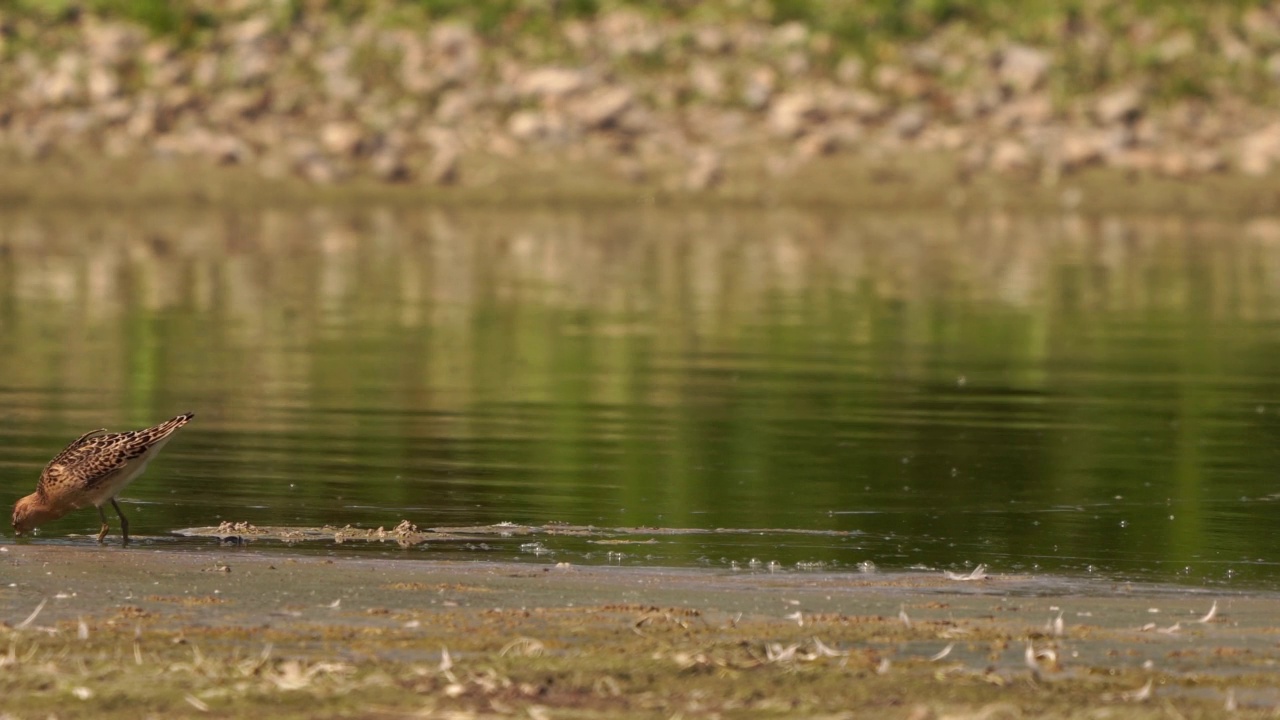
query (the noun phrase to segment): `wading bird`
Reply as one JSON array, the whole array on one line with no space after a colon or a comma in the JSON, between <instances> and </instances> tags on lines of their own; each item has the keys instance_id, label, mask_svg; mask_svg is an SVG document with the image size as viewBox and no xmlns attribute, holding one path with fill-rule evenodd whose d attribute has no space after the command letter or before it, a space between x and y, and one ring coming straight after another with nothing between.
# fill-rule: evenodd
<instances>
[{"instance_id":1,"label":"wading bird","mask_svg":"<svg viewBox=\"0 0 1280 720\"><path fill-rule=\"evenodd\" d=\"M13 510L12 525L18 535L61 517L73 510L91 505L97 508L102 524L97 539L101 543L110 529L102 506L109 501L119 516L124 545L129 542L128 522L116 501L117 495L144 471L147 464L154 458L175 432L192 419L194 413L185 413L153 427L134 431L110 433L105 429L94 430L79 437L51 460L42 473L35 492L17 501Z\"/></svg>"}]
</instances>

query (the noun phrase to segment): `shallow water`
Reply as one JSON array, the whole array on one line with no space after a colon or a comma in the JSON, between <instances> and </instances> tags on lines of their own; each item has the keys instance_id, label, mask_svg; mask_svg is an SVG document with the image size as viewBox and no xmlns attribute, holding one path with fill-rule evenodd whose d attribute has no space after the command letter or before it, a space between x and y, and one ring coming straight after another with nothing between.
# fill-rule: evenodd
<instances>
[{"instance_id":1,"label":"shallow water","mask_svg":"<svg viewBox=\"0 0 1280 720\"><path fill-rule=\"evenodd\" d=\"M1139 217L972 215L907 216L637 209L504 211L479 209L69 212L0 211L0 494L11 499L31 491L42 464L73 437L91 428L128 429L193 409L198 418L124 495L134 531L158 545L187 545L170 531L228 520L266 525L467 526L504 522L749 531L652 535L653 543L604 545L573 537L502 538L383 551L398 555L677 566L855 569L964 568L1280 588L1280 533L1274 533L1280 441L1280 222ZM98 525L93 511L81 511L46 527L37 542L82 542ZM357 542L324 551L367 551Z\"/></svg>"}]
</instances>

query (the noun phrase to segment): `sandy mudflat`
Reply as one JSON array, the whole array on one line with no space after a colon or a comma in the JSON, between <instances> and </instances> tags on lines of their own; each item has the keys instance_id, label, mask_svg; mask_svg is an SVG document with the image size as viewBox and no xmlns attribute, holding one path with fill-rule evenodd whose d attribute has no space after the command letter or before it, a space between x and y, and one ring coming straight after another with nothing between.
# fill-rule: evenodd
<instances>
[{"instance_id":1,"label":"sandy mudflat","mask_svg":"<svg viewBox=\"0 0 1280 720\"><path fill-rule=\"evenodd\" d=\"M1234 705L1240 717L1271 716L1280 698L1275 596L1055 577L994 575L980 580L954 580L932 572L862 574L649 569L329 556L289 549L230 548L211 543L207 549L0 544L0 709L13 717L251 716L269 710L273 717L636 717L705 716L962 717L1131 717L1213 717Z\"/></svg>"}]
</instances>

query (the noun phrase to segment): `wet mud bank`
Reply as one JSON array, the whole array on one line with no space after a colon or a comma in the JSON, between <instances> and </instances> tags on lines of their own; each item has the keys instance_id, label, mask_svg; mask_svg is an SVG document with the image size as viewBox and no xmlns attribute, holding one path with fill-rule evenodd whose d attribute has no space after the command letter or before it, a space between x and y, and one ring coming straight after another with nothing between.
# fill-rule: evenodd
<instances>
[{"instance_id":1,"label":"wet mud bank","mask_svg":"<svg viewBox=\"0 0 1280 720\"><path fill-rule=\"evenodd\" d=\"M728 717L823 715L839 717L1097 717L1214 717L1233 707L1239 717L1272 716L1280 696L1275 596L1046 577L996 575L964 580L937 573L874 574L737 572L334 557L216 546L195 550L21 544L0 546L0 710L12 717L241 717L268 711L274 717L669 717L676 713Z\"/></svg>"}]
</instances>

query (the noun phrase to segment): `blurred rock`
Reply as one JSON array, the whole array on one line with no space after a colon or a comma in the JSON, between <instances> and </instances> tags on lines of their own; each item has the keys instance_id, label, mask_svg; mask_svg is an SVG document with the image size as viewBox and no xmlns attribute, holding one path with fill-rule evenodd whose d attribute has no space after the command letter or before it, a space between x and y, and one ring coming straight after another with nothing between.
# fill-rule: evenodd
<instances>
[{"instance_id":1,"label":"blurred rock","mask_svg":"<svg viewBox=\"0 0 1280 720\"><path fill-rule=\"evenodd\" d=\"M1158 160L1158 168L1161 174L1168 177L1179 179L1185 178L1190 175L1193 169L1189 156L1185 153L1178 151L1171 151L1161 155Z\"/></svg>"},{"instance_id":2,"label":"blurred rock","mask_svg":"<svg viewBox=\"0 0 1280 720\"><path fill-rule=\"evenodd\" d=\"M777 137L790 139L795 137L811 122L821 118L822 114L815 95L808 91L796 91L780 96L773 102L768 115L768 123L771 133Z\"/></svg>"},{"instance_id":3,"label":"blurred rock","mask_svg":"<svg viewBox=\"0 0 1280 720\"><path fill-rule=\"evenodd\" d=\"M303 178L315 184L324 185L334 184L345 178L345 172L330 159L317 154L304 159L298 167L299 173Z\"/></svg>"},{"instance_id":4,"label":"blurred rock","mask_svg":"<svg viewBox=\"0 0 1280 720\"><path fill-rule=\"evenodd\" d=\"M696 153L685 177L685 187L692 191L702 191L707 190L719 184L723 178L723 162L718 152L709 148L703 148Z\"/></svg>"},{"instance_id":5,"label":"blurred rock","mask_svg":"<svg viewBox=\"0 0 1280 720\"><path fill-rule=\"evenodd\" d=\"M697 61L690 66L689 73L690 85L703 97L712 101L718 101L722 99L725 93L725 85L722 74L719 69L709 62Z\"/></svg>"},{"instance_id":6,"label":"blurred rock","mask_svg":"<svg viewBox=\"0 0 1280 720\"><path fill-rule=\"evenodd\" d=\"M632 157L623 156L616 161L615 167L619 175L628 182L634 184L640 184L648 181L648 173L643 163Z\"/></svg>"},{"instance_id":7,"label":"blurred rock","mask_svg":"<svg viewBox=\"0 0 1280 720\"><path fill-rule=\"evenodd\" d=\"M613 56L651 56L657 53L663 44L664 38L662 33L652 20L637 11L626 9L609 11L598 20L597 27L601 35L603 47Z\"/></svg>"},{"instance_id":8,"label":"blurred rock","mask_svg":"<svg viewBox=\"0 0 1280 720\"><path fill-rule=\"evenodd\" d=\"M481 60L482 49L478 39L470 28L464 25L453 23L445 23L436 26L431 33L431 47L433 51L433 70L446 83L454 84L466 82L478 72Z\"/></svg>"},{"instance_id":9,"label":"blurred rock","mask_svg":"<svg viewBox=\"0 0 1280 720\"><path fill-rule=\"evenodd\" d=\"M859 83L863 77L865 68L865 64L862 59L856 56L851 56L842 59L836 69L836 79L841 83L850 85Z\"/></svg>"},{"instance_id":10,"label":"blurred rock","mask_svg":"<svg viewBox=\"0 0 1280 720\"><path fill-rule=\"evenodd\" d=\"M1058 159L1065 170L1074 170L1099 163L1103 160L1105 143L1093 132L1084 132L1074 131L1068 133L1061 139L1058 151Z\"/></svg>"},{"instance_id":11,"label":"blurred rock","mask_svg":"<svg viewBox=\"0 0 1280 720\"><path fill-rule=\"evenodd\" d=\"M533 70L521 77L516 84L516 90L519 94L547 100L555 100L583 90L588 84L586 73L580 70L565 68L547 67Z\"/></svg>"},{"instance_id":12,"label":"blurred rock","mask_svg":"<svg viewBox=\"0 0 1280 720\"><path fill-rule=\"evenodd\" d=\"M1129 148L1106 155L1106 161L1109 166L1135 173L1145 173L1157 170L1160 164L1160 157L1151 150L1144 148Z\"/></svg>"},{"instance_id":13,"label":"blurred rock","mask_svg":"<svg viewBox=\"0 0 1280 720\"><path fill-rule=\"evenodd\" d=\"M320 134L320 139L323 147L330 153L337 156L353 156L357 154L364 139L364 133L362 128L359 124L352 122L331 122L322 127Z\"/></svg>"},{"instance_id":14,"label":"blurred rock","mask_svg":"<svg viewBox=\"0 0 1280 720\"><path fill-rule=\"evenodd\" d=\"M473 104L470 98L464 92L455 90L443 93L434 113L435 120L441 124L452 125L463 122L473 109Z\"/></svg>"},{"instance_id":15,"label":"blurred rock","mask_svg":"<svg viewBox=\"0 0 1280 720\"><path fill-rule=\"evenodd\" d=\"M238 23L226 26L224 33L229 43L239 45L248 45L255 44L263 40L270 31L272 22L268 17L259 15L249 18Z\"/></svg>"},{"instance_id":16,"label":"blurred rock","mask_svg":"<svg viewBox=\"0 0 1280 720\"><path fill-rule=\"evenodd\" d=\"M539 143L557 145L564 145L570 141L571 134L565 117L557 113L530 111L521 111L512 115L507 124L508 130L514 138L527 143Z\"/></svg>"},{"instance_id":17,"label":"blurred rock","mask_svg":"<svg viewBox=\"0 0 1280 720\"><path fill-rule=\"evenodd\" d=\"M913 104L902 109L893 119L891 124L894 132L903 138L914 138L922 132L927 122L927 113L924 107L918 104Z\"/></svg>"},{"instance_id":18,"label":"blurred rock","mask_svg":"<svg viewBox=\"0 0 1280 720\"><path fill-rule=\"evenodd\" d=\"M1021 143L1014 140L1005 139L998 142L993 149L988 162L991 169L997 172L1006 173L1024 171L1031 166L1031 157L1026 147Z\"/></svg>"},{"instance_id":19,"label":"blurred rock","mask_svg":"<svg viewBox=\"0 0 1280 720\"><path fill-rule=\"evenodd\" d=\"M1280 159L1280 123L1274 123L1242 138L1239 147L1238 169L1247 175L1258 177L1269 174Z\"/></svg>"},{"instance_id":20,"label":"blurred rock","mask_svg":"<svg viewBox=\"0 0 1280 720\"><path fill-rule=\"evenodd\" d=\"M836 134L825 129L821 129L806 135L797 141L795 147L796 155L801 158L806 159L833 154L840 148L840 139Z\"/></svg>"},{"instance_id":21,"label":"blurred rock","mask_svg":"<svg viewBox=\"0 0 1280 720\"><path fill-rule=\"evenodd\" d=\"M219 134L208 138L203 147L199 148L200 152L220 164L243 164L253 160L253 152L250 146L241 139L229 134Z\"/></svg>"},{"instance_id":22,"label":"blurred rock","mask_svg":"<svg viewBox=\"0 0 1280 720\"><path fill-rule=\"evenodd\" d=\"M113 68L124 62L138 51L145 39L145 33L139 28L118 23L104 23L90 18L81 24L81 34L87 55L95 66Z\"/></svg>"},{"instance_id":23,"label":"blurred rock","mask_svg":"<svg viewBox=\"0 0 1280 720\"><path fill-rule=\"evenodd\" d=\"M1130 87L1111 92L1097 99L1094 105L1094 113L1102 123L1113 124L1123 122L1131 122L1137 119L1143 112L1143 95L1138 89Z\"/></svg>"},{"instance_id":24,"label":"blurred rock","mask_svg":"<svg viewBox=\"0 0 1280 720\"><path fill-rule=\"evenodd\" d=\"M768 105L772 98L777 81L776 72L770 67L758 67L751 71L743 81L741 96L743 103L751 109L761 109Z\"/></svg>"},{"instance_id":25,"label":"blurred rock","mask_svg":"<svg viewBox=\"0 0 1280 720\"><path fill-rule=\"evenodd\" d=\"M444 145L436 148L435 152L427 169L426 178L432 185L453 185L458 183L460 179L460 153L453 145Z\"/></svg>"},{"instance_id":26,"label":"blurred rock","mask_svg":"<svg viewBox=\"0 0 1280 720\"><path fill-rule=\"evenodd\" d=\"M733 46L727 32L722 28L716 25L701 25L694 32L694 39L696 47L702 52L710 54L720 54L728 51Z\"/></svg>"},{"instance_id":27,"label":"blurred rock","mask_svg":"<svg viewBox=\"0 0 1280 720\"><path fill-rule=\"evenodd\" d=\"M375 153L370 160L370 169L375 178L385 182L394 183L405 182L411 179L409 168L401 152L391 148L383 148Z\"/></svg>"},{"instance_id":28,"label":"blurred rock","mask_svg":"<svg viewBox=\"0 0 1280 720\"><path fill-rule=\"evenodd\" d=\"M631 105L635 94L627 87L608 87L596 91L584 98L574 108L575 119L589 129L598 129L614 125L618 119Z\"/></svg>"},{"instance_id":29,"label":"blurred rock","mask_svg":"<svg viewBox=\"0 0 1280 720\"><path fill-rule=\"evenodd\" d=\"M1048 96L1043 94L1034 94L1014 101L999 107L993 114L992 121L997 127L1007 131L1020 128L1037 127L1047 124L1053 119L1054 113L1052 102Z\"/></svg>"},{"instance_id":30,"label":"blurred rock","mask_svg":"<svg viewBox=\"0 0 1280 720\"><path fill-rule=\"evenodd\" d=\"M1156 47L1155 55L1162 63L1172 63L1191 55L1196 51L1196 43L1195 38L1189 31L1181 31L1160 42Z\"/></svg>"},{"instance_id":31,"label":"blurred rock","mask_svg":"<svg viewBox=\"0 0 1280 720\"><path fill-rule=\"evenodd\" d=\"M94 65L88 72L87 87L88 85L88 99L97 102L105 102L120 93L120 80L112 70L104 65Z\"/></svg>"},{"instance_id":32,"label":"blurred rock","mask_svg":"<svg viewBox=\"0 0 1280 720\"><path fill-rule=\"evenodd\" d=\"M295 174L317 183L339 182L357 171L387 182L457 183L463 148L505 160L535 151L598 161L634 182L643 182L649 168L684 167L672 181L692 191L714 187L723 178L725 158L746 156L786 175L807 160L859 147L868 153L959 152L961 174L1038 170L1043 181L1093 164L1181 179L1225 170L1266 177L1280 162L1280 122L1262 127L1273 114L1266 97L1239 78L1280 80L1280 13L1269 6L1249 7L1237 25L1210 23L1203 32L1151 16L1132 20L1123 32L1092 18L1064 30L1063 50L1026 44L959 25L859 55L841 55L831 33L795 20L776 25L729 8L730 23L683 19L610 4L594 16L562 17L546 35L521 34L514 25L477 31L464 22L407 23L390 4L372 3L348 23L321 3L294 4L287 15L249 0L198 5L213 23L182 39L85 10L47 27L0 18L0 149L34 161L60 151L114 155L180 154L223 164L254 163L265 175ZM1196 95L1176 95L1182 73L1204 71ZM1094 77L1107 78L1107 89L1090 88Z\"/></svg>"},{"instance_id":33,"label":"blurred rock","mask_svg":"<svg viewBox=\"0 0 1280 720\"><path fill-rule=\"evenodd\" d=\"M1024 94L1039 88L1045 82L1050 66L1050 56L1046 52L1023 45L1015 44L1006 47L1000 52L999 75L1002 84L1016 93Z\"/></svg>"},{"instance_id":34,"label":"blurred rock","mask_svg":"<svg viewBox=\"0 0 1280 720\"><path fill-rule=\"evenodd\" d=\"M1228 165L1226 158L1223 153L1215 149L1200 149L1191 153L1190 162L1192 170L1197 173L1209 173L1220 172L1227 169Z\"/></svg>"}]
</instances>

